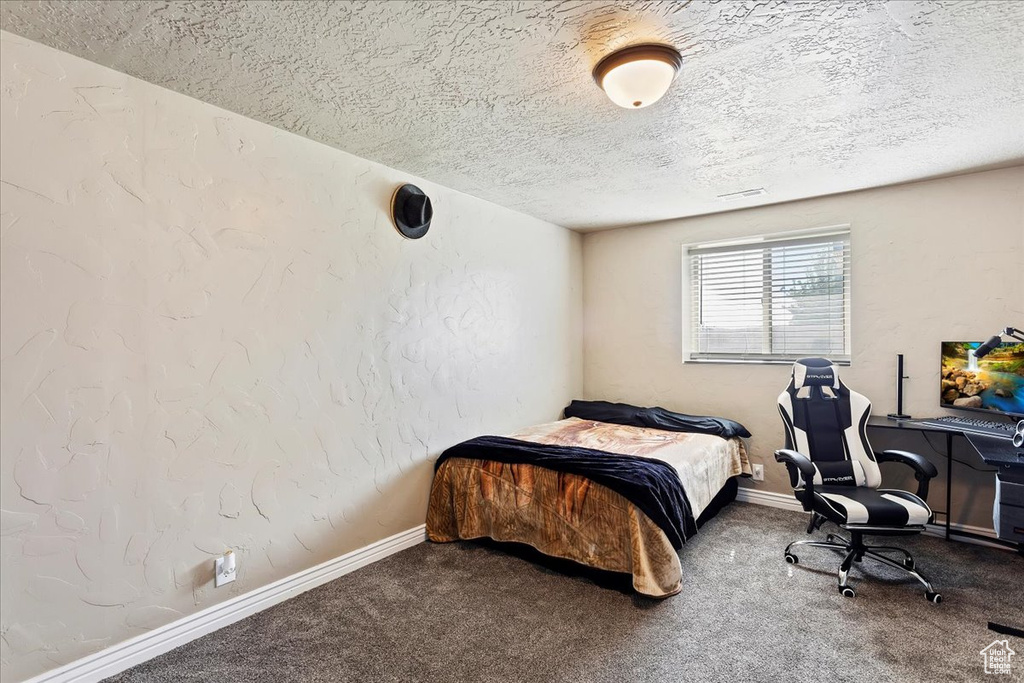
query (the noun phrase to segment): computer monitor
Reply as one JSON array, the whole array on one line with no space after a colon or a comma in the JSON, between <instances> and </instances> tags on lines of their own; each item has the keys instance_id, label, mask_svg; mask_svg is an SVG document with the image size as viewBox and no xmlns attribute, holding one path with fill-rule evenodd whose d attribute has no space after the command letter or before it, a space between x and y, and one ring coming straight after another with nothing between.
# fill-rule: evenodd
<instances>
[{"instance_id":1,"label":"computer monitor","mask_svg":"<svg viewBox=\"0 0 1024 683\"><path fill-rule=\"evenodd\" d=\"M1024 417L1024 342L1004 342L980 359L974 357L974 351L982 342L944 341L941 347L940 406L944 408L980 411L1017 417Z\"/></svg>"}]
</instances>

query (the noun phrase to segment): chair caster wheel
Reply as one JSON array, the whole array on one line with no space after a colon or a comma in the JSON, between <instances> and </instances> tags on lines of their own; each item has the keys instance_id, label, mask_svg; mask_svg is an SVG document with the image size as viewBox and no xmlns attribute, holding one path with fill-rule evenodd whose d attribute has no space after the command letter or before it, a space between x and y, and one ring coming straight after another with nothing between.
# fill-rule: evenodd
<instances>
[{"instance_id":1,"label":"chair caster wheel","mask_svg":"<svg viewBox=\"0 0 1024 683\"><path fill-rule=\"evenodd\" d=\"M785 553L785 561L789 564L798 564L798 557L790 553Z\"/></svg>"},{"instance_id":2,"label":"chair caster wheel","mask_svg":"<svg viewBox=\"0 0 1024 683\"><path fill-rule=\"evenodd\" d=\"M840 587L840 592L844 597L851 598L856 597L856 592L853 588L849 586Z\"/></svg>"},{"instance_id":3,"label":"chair caster wheel","mask_svg":"<svg viewBox=\"0 0 1024 683\"><path fill-rule=\"evenodd\" d=\"M905 568L909 570L915 570L915 565L913 558L907 558L902 563Z\"/></svg>"},{"instance_id":4,"label":"chair caster wheel","mask_svg":"<svg viewBox=\"0 0 1024 683\"><path fill-rule=\"evenodd\" d=\"M826 539L827 542L833 542L837 539L836 538L833 534L829 533L831 534L827 534Z\"/></svg>"},{"instance_id":5,"label":"chair caster wheel","mask_svg":"<svg viewBox=\"0 0 1024 683\"><path fill-rule=\"evenodd\" d=\"M930 602L934 604L940 604L942 601L942 597L940 593L934 592L926 592L926 599Z\"/></svg>"}]
</instances>

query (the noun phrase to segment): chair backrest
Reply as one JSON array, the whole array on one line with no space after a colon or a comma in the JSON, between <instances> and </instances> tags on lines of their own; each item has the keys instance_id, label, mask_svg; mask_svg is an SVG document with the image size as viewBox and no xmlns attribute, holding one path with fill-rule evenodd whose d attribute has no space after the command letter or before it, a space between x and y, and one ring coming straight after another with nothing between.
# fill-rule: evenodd
<instances>
[{"instance_id":1,"label":"chair backrest","mask_svg":"<svg viewBox=\"0 0 1024 683\"><path fill-rule=\"evenodd\" d=\"M866 397L849 389L840 381L838 369L830 360L822 358L805 358L794 362L790 383L778 398L779 409L785 426L787 447L808 457L817 469L815 484L878 487L881 481L880 471L867 437L866 425L872 406ZM797 488L803 485L798 474L792 484Z\"/></svg>"}]
</instances>

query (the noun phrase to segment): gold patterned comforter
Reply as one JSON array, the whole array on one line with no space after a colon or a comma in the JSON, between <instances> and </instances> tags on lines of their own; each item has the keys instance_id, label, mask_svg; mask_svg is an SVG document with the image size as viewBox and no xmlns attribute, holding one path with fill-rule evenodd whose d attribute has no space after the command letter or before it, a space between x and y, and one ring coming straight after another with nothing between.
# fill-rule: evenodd
<instances>
[{"instance_id":1,"label":"gold patterned comforter","mask_svg":"<svg viewBox=\"0 0 1024 683\"><path fill-rule=\"evenodd\" d=\"M562 473L530 464L507 464L484 460L453 458L443 463L434 477L426 523L429 540L440 542L487 537L495 540L525 543L548 555L566 559L603 570L631 573L635 591L652 597L667 597L680 591L682 578L679 557L663 531L623 496L580 475ZM696 520L730 477L751 472L743 442L739 438L725 439L716 436L664 431L569 418L561 421L527 428L507 436L525 441L581 447L615 453L655 458L671 464L678 472Z\"/></svg>"}]
</instances>

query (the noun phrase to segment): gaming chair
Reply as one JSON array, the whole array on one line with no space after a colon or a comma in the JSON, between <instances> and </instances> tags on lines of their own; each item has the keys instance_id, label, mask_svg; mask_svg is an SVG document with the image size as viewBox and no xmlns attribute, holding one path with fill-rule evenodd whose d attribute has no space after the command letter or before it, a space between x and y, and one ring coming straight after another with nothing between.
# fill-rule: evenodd
<instances>
[{"instance_id":1,"label":"gaming chair","mask_svg":"<svg viewBox=\"0 0 1024 683\"><path fill-rule=\"evenodd\" d=\"M867 438L866 426L872 406L867 398L849 389L840 381L838 368L825 358L805 358L794 362L790 383L778 398L778 406L785 426L786 448L775 452L776 461L786 464L796 498L811 515L807 533L813 533L827 521L850 533L850 538L828 533L825 541L803 540L790 543L785 550L785 560L796 565L799 560L792 550L797 545L841 550L845 555L838 572L839 590L845 597L854 597L857 592L848 583L848 575L853 563L867 558L906 571L925 587L927 599L933 603L941 603L941 596L917 570L912 556L900 547L864 545L864 535L898 536L921 533L934 516L926 503L929 480L937 475L936 467L920 455L897 450L874 453ZM917 495L902 490L881 488L880 462L896 462L912 467L918 482ZM882 553L901 553L902 559L894 559Z\"/></svg>"}]
</instances>

